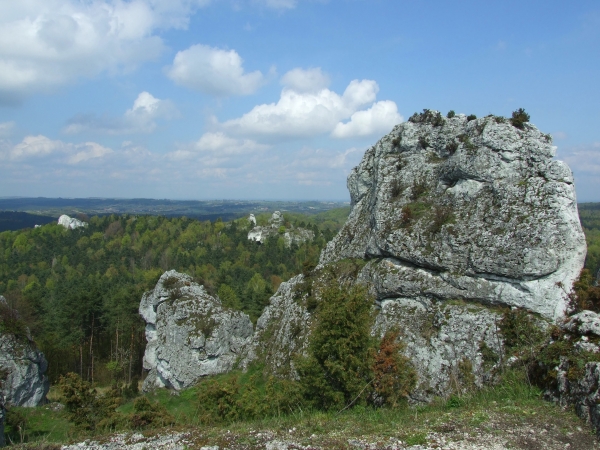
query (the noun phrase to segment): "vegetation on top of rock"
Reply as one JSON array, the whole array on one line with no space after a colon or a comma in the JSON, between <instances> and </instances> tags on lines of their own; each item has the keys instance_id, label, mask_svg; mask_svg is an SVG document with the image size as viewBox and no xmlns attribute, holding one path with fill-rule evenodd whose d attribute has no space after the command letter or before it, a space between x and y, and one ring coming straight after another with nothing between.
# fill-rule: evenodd
<instances>
[{"instance_id":1,"label":"vegetation on top of rock","mask_svg":"<svg viewBox=\"0 0 600 450\"><path fill-rule=\"evenodd\" d=\"M529 114L527 114L523 108L519 108L519 109L513 112L510 121L513 126L520 129L524 129L524 124L528 122L529 122L530 118Z\"/></svg>"}]
</instances>

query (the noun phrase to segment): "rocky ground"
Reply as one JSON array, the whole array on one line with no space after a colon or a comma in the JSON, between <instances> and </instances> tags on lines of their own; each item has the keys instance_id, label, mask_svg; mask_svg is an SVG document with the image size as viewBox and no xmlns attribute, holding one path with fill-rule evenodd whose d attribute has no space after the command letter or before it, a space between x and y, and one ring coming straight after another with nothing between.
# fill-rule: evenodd
<instances>
[{"instance_id":1,"label":"rocky ground","mask_svg":"<svg viewBox=\"0 0 600 450\"><path fill-rule=\"evenodd\" d=\"M467 428L450 420L444 423L433 426L423 435L414 435L403 440L395 437L367 436L347 438L336 433L312 434L308 436L301 436L293 429L285 431L263 430L250 430L246 433L225 432L220 436L210 436L199 429L185 432L173 432L152 436L145 436L141 433L116 435L103 442L89 441L61 447L65 450L87 449L92 450L109 450L126 449L130 450L159 449L202 449L206 450L229 449L265 449L269 450L314 449L410 449L417 450L434 449L463 450L544 449L548 450L561 449L583 450L600 448L598 441L583 425L568 430L563 422L555 419L525 421L519 425L499 414L478 427ZM416 440L424 441L418 444L412 444Z\"/></svg>"}]
</instances>

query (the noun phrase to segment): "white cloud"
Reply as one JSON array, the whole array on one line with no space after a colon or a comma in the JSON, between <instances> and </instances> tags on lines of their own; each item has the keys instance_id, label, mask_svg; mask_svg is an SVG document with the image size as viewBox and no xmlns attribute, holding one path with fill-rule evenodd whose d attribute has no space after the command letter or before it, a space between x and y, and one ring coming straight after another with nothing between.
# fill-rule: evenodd
<instances>
[{"instance_id":1,"label":"white cloud","mask_svg":"<svg viewBox=\"0 0 600 450\"><path fill-rule=\"evenodd\" d=\"M94 76L104 71L117 72L131 70L143 62L157 58L165 48L162 39L155 34L158 30L172 28L186 28L191 14L198 8L206 4L209 0L92 0L88 1L70 0L30 0L18 2L0 2L0 104L17 101L33 92L68 83L81 77Z\"/></svg>"},{"instance_id":2,"label":"white cloud","mask_svg":"<svg viewBox=\"0 0 600 450\"><path fill-rule=\"evenodd\" d=\"M173 65L166 69L167 76L177 84L182 86L216 96L240 95L247 95L256 91L264 83L264 77L260 71L244 73L243 60L235 50L223 50L200 44L196 44L185 50L178 52L174 58Z\"/></svg>"},{"instance_id":3,"label":"white cloud","mask_svg":"<svg viewBox=\"0 0 600 450\"><path fill-rule=\"evenodd\" d=\"M348 118L361 107L365 106L374 102L379 88L376 82L372 80L353 80L346 89L342 96L328 89L323 88L317 92L299 92L287 87L282 90L278 103L256 105L252 110L241 117L224 122L220 126L229 133L252 136L279 137L308 137L328 133L334 129L338 122Z\"/></svg>"},{"instance_id":4,"label":"white cloud","mask_svg":"<svg viewBox=\"0 0 600 450\"><path fill-rule=\"evenodd\" d=\"M0 123L0 138L4 138L10 136L15 126L15 122L13 121L8 121L10 122L6 122Z\"/></svg>"},{"instance_id":5,"label":"white cloud","mask_svg":"<svg viewBox=\"0 0 600 450\"><path fill-rule=\"evenodd\" d=\"M403 121L403 117L398 112L396 104L392 101L387 100L374 103L371 108L353 113L349 122L345 123L341 122L337 124L332 133L332 137L341 138L360 137L386 133L390 131L397 124Z\"/></svg>"},{"instance_id":6,"label":"white cloud","mask_svg":"<svg viewBox=\"0 0 600 450\"><path fill-rule=\"evenodd\" d=\"M88 142L76 144L68 143L58 140L52 140L47 137L42 135L36 136L27 136L19 144L5 148L0 155L0 159L5 159L15 162L27 160L34 163L38 160L52 155L56 156L59 163L74 165L93 159L100 159L114 152L110 149L93 142Z\"/></svg>"},{"instance_id":7,"label":"white cloud","mask_svg":"<svg viewBox=\"0 0 600 450\"><path fill-rule=\"evenodd\" d=\"M266 145L261 144L249 139L238 139L228 136L222 132L207 132L197 141L167 154L167 158L174 160L196 160L208 165L213 165L227 161L234 157L248 157L262 152L270 147Z\"/></svg>"},{"instance_id":8,"label":"white cloud","mask_svg":"<svg viewBox=\"0 0 600 450\"><path fill-rule=\"evenodd\" d=\"M127 110L122 118L107 117L105 116L99 117L93 114L80 114L69 120L68 124L62 131L68 134L74 134L84 132L92 132L116 135L117 134L124 134L147 133L152 132L156 127L156 120L161 119L171 119L178 116L179 112L171 101L159 99L145 91L140 93L134 102L132 108Z\"/></svg>"},{"instance_id":9,"label":"white cloud","mask_svg":"<svg viewBox=\"0 0 600 450\"><path fill-rule=\"evenodd\" d=\"M281 80L281 84L299 93L313 92L317 92L329 86L330 80L328 76L322 72L320 68L315 68L306 70L299 68L295 68L284 75Z\"/></svg>"},{"instance_id":10,"label":"white cloud","mask_svg":"<svg viewBox=\"0 0 600 450\"><path fill-rule=\"evenodd\" d=\"M596 142L590 144L564 149L559 149L557 157L566 161L575 174L588 175L592 175L596 178L600 173L600 142Z\"/></svg>"}]
</instances>

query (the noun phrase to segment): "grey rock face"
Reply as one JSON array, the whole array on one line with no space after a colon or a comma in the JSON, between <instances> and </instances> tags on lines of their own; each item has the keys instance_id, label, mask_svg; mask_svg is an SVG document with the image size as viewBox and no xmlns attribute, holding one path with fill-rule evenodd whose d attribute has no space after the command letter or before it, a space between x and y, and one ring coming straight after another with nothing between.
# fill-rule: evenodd
<instances>
[{"instance_id":1,"label":"grey rock face","mask_svg":"<svg viewBox=\"0 0 600 450\"><path fill-rule=\"evenodd\" d=\"M567 322L563 325L563 328L573 333L576 333L580 335L586 335L593 334L600 337L600 315L594 312L585 310L570 317Z\"/></svg>"},{"instance_id":2,"label":"grey rock face","mask_svg":"<svg viewBox=\"0 0 600 450\"><path fill-rule=\"evenodd\" d=\"M312 317L296 298L296 289L303 280L303 275L298 275L282 283L257 321L255 333L245 355L242 366L247 367L249 363L257 359L264 361L271 372L281 375L287 376L295 374L292 359L293 354L302 354L306 348Z\"/></svg>"},{"instance_id":3,"label":"grey rock face","mask_svg":"<svg viewBox=\"0 0 600 450\"><path fill-rule=\"evenodd\" d=\"M63 226L68 229L74 229L82 227L86 227L88 224L75 218L71 218L70 216L66 215L61 215L58 220L58 224Z\"/></svg>"},{"instance_id":4,"label":"grey rock face","mask_svg":"<svg viewBox=\"0 0 600 450\"><path fill-rule=\"evenodd\" d=\"M47 362L42 352L39 351L26 330L28 334L23 336L5 333L0 335L0 378L1 384L0 395L4 397L4 402L8 405L32 407L45 403L47 393L49 389L49 381L45 374L47 369ZM6 300L0 295L0 307L6 308Z\"/></svg>"},{"instance_id":5,"label":"grey rock face","mask_svg":"<svg viewBox=\"0 0 600 450\"><path fill-rule=\"evenodd\" d=\"M413 298L423 296L444 300L458 298L480 302L522 307L552 319L564 316L569 289L583 267L586 251L585 239L579 222L572 173L565 163L551 159L555 151L548 136L527 122L521 131L503 119L490 116L470 121L462 114L448 120L430 112L398 126L366 152L361 162L347 177L353 208L344 227L322 252L320 265L346 258L390 258L371 267L386 272L385 280L371 279L377 286L378 300L399 296Z\"/></svg>"},{"instance_id":6,"label":"grey rock face","mask_svg":"<svg viewBox=\"0 0 600 450\"><path fill-rule=\"evenodd\" d=\"M153 290L145 293L140 304L139 311L146 323L146 337L148 341L144 358L144 368L150 371L144 383L143 390L150 390L156 387L167 387L179 390L195 384L201 377L228 372L233 368L251 339L253 327L249 317L244 313L223 308L219 299L208 294L203 286L197 284L187 275L172 270L164 273Z\"/></svg>"},{"instance_id":7,"label":"grey rock face","mask_svg":"<svg viewBox=\"0 0 600 450\"><path fill-rule=\"evenodd\" d=\"M434 396L444 396L456 390L482 386L492 381L502 361L503 349L502 339L498 332L497 322L502 318L499 314L479 305L471 304L440 302L435 303L426 297L416 298L385 299L381 304L381 310L377 317L373 332L376 336L381 337L390 329L401 329L401 337L406 346L404 354L409 357L417 373L418 378L417 385L411 396L414 401L423 402L431 401Z\"/></svg>"}]
</instances>

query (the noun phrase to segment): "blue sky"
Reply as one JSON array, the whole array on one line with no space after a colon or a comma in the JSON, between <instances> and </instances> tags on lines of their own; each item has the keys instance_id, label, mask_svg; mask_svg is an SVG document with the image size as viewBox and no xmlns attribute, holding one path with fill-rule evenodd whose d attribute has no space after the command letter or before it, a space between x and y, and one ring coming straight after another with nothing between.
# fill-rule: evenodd
<instances>
[{"instance_id":1,"label":"blue sky","mask_svg":"<svg viewBox=\"0 0 600 450\"><path fill-rule=\"evenodd\" d=\"M483 116L490 113L507 116L524 106L536 127L553 135L558 158L567 161L575 173L578 201L600 201L600 4L596 1L520 1L272 0L23 0L0 2L0 196L96 197L200 199L348 199L345 176L360 160L365 150L411 114L425 108Z\"/></svg>"}]
</instances>

